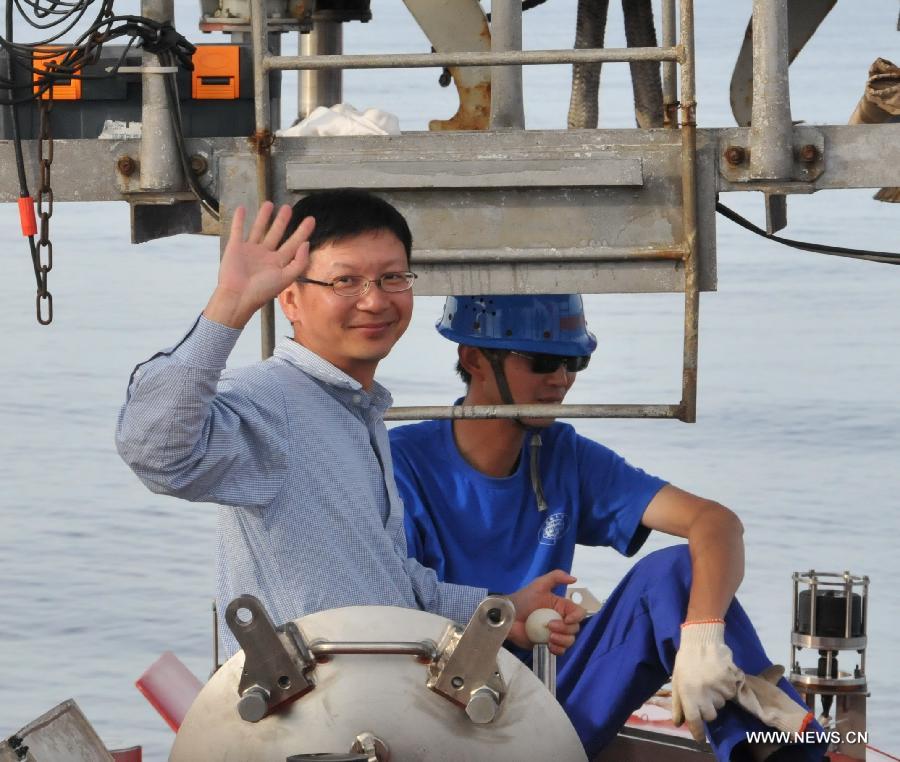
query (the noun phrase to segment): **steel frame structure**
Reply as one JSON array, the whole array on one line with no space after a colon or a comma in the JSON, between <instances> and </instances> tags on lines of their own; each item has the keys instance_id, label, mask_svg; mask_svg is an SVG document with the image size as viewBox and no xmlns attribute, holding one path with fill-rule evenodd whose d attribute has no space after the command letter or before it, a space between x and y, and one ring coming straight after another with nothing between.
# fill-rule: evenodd
<instances>
[{"instance_id":1,"label":"steel frame structure","mask_svg":"<svg viewBox=\"0 0 900 762\"><path fill-rule=\"evenodd\" d=\"M251 33L253 48L256 133L250 138L187 139L188 151L205 165L201 180L219 195L224 232L237 205L253 208L266 198L285 202L319 187L365 187L387 197L404 212L417 232L418 293L684 292L684 310L681 400L675 404L446 407L427 406L393 409L392 419L484 417L595 417L696 418L699 291L715 289L715 198L719 191L761 191L773 210L786 195L830 188L900 186L900 124L837 126L792 125L788 98L787 41L783 31L787 0L754 0L753 127L697 130L692 0L662 0L662 46L653 48L522 51L518 0L495 0L494 34L499 42L488 52L342 56L339 36L324 28L299 57L281 56L265 16L265 0L252 0ZM499 104L490 130L336 138L273 138L278 113L273 112L270 74L298 69L307 91L302 107L308 110L334 97L343 69L489 66L510 76L494 76L491 98ZM127 200L131 204L134 240L200 230L191 194L183 189L157 87L145 86L145 125L142 140L55 140L54 189L56 201ZM521 79L513 71L524 65L660 60L667 129L530 131L520 123ZM0 202L18 198L12 141L0 141ZM172 13L172 0L142 0L142 13L162 20ZM274 310L263 310L263 356L274 347ZM40 160L35 141L24 142L26 165L33 178ZM158 79L148 53L144 80Z\"/></svg>"},{"instance_id":2,"label":"steel frame structure","mask_svg":"<svg viewBox=\"0 0 900 762\"><path fill-rule=\"evenodd\" d=\"M265 0L252 0L251 9L257 139L261 147L257 154L257 176L258 202L271 196L271 155L267 138L271 134L269 71L295 69L303 71L361 68L389 68L435 66L499 66L611 61L622 62L640 60L678 63L681 73L681 98L680 102L682 239L673 246L665 246L663 251L648 249L634 259L679 259L682 265L685 300L682 384L682 400L676 405L590 405L554 407L553 417L675 417L686 422L696 421L696 405L699 305L699 284L697 259L696 110L694 67L693 0L680 0L679 44L663 48L599 49L551 51L510 50L516 43L521 48L521 12L519 0L503 0L494 11L494 34L504 41L503 50L480 53L284 57L268 55L266 43L268 38ZM512 418L537 414L539 406L500 405L466 409L461 406L396 408L387 414L390 419L481 417ZM507 71L492 89L492 98L503 104L503 113L521 112L521 78ZM663 39L673 40L674 13L663 15ZM264 355L274 344L274 326L263 325ZM518 126L516 116L501 117L503 127ZM514 254L508 259L498 257L498 263L517 264ZM441 259L435 256L429 264L443 264ZM535 292L548 291L546 286L536 286ZM628 262L629 254L622 252L622 260Z\"/></svg>"}]
</instances>

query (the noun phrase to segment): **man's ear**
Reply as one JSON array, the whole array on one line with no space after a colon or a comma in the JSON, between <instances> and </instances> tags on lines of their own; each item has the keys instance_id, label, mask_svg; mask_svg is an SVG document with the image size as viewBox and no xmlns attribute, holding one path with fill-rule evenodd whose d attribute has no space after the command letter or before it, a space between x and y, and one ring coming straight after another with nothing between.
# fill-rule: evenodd
<instances>
[{"instance_id":1,"label":"man's ear","mask_svg":"<svg viewBox=\"0 0 900 762\"><path fill-rule=\"evenodd\" d=\"M486 377L492 376L492 371L488 360L479 348L465 345L458 346L458 356L461 366L472 376L472 383L483 383Z\"/></svg>"},{"instance_id":2,"label":"man's ear","mask_svg":"<svg viewBox=\"0 0 900 762\"><path fill-rule=\"evenodd\" d=\"M292 324L300 321L301 313L299 284L293 282L278 295L278 300L284 314L288 321Z\"/></svg>"}]
</instances>

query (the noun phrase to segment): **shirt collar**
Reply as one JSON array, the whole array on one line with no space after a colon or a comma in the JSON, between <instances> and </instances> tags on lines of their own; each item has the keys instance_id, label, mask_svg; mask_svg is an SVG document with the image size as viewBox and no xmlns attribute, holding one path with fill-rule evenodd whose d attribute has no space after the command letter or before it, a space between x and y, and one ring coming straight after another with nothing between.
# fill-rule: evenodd
<instances>
[{"instance_id":1,"label":"shirt collar","mask_svg":"<svg viewBox=\"0 0 900 762\"><path fill-rule=\"evenodd\" d=\"M388 390L376 381L373 381L371 390L367 393L358 381L306 347L289 337L283 337L274 349L274 356L296 367L308 375L343 392L340 396L360 406L367 407L371 405L383 413L392 405L393 399Z\"/></svg>"}]
</instances>

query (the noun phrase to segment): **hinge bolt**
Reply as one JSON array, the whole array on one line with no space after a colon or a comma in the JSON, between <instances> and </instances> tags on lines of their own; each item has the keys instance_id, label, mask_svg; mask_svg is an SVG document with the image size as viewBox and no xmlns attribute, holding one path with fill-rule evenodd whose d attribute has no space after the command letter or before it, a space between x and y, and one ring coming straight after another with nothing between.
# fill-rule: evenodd
<instances>
[{"instance_id":1,"label":"hinge bolt","mask_svg":"<svg viewBox=\"0 0 900 762\"><path fill-rule=\"evenodd\" d=\"M204 174L208 171L208 161L202 154L195 154L190 157L190 166L191 170L195 175L200 176Z\"/></svg>"},{"instance_id":2,"label":"hinge bolt","mask_svg":"<svg viewBox=\"0 0 900 762\"><path fill-rule=\"evenodd\" d=\"M265 717L269 709L268 702L270 694L266 689L258 685L254 685L245 690L238 702L238 712L242 719L248 722L257 722Z\"/></svg>"},{"instance_id":3,"label":"hinge bolt","mask_svg":"<svg viewBox=\"0 0 900 762\"><path fill-rule=\"evenodd\" d=\"M724 153L724 157L728 164L735 167L743 164L746 159L746 151L743 147L735 145L727 147Z\"/></svg>"},{"instance_id":4,"label":"hinge bolt","mask_svg":"<svg viewBox=\"0 0 900 762\"><path fill-rule=\"evenodd\" d=\"M499 708L499 697L496 692L486 686L482 686L475 690L471 695L466 707L466 713L471 721L475 724L488 724L495 718Z\"/></svg>"},{"instance_id":5,"label":"hinge bolt","mask_svg":"<svg viewBox=\"0 0 900 762\"><path fill-rule=\"evenodd\" d=\"M807 144L802 146L799 152L800 161L804 163L813 163L817 161L820 155L817 146L813 144Z\"/></svg>"},{"instance_id":6,"label":"hinge bolt","mask_svg":"<svg viewBox=\"0 0 900 762\"><path fill-rule=\"evenodd\" d=\"M127 177L132 175L135 171L137 167L135 160L131 157L126 155L121 157L117 160L117 170L123 175Z\"/></svg>"}]
</instances>

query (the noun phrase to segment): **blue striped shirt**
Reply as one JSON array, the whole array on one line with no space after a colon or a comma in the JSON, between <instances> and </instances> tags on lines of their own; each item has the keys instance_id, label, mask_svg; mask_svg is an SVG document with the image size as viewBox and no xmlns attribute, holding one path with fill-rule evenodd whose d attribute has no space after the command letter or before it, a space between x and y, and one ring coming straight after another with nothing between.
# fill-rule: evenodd
<instances>
[{"instance_id":1,"label":"blue striped shirt","mask_svg":"<svg viewBox=\"0 0 900 762\"><path fill-rule=\"evenodd\" d=\"M428 610L459 622L467 622L487 590L439 582L434 572L407 556L402 503L395 484L389 442L382 415L392 402L389 392L376 382L368 393L356 380L288 337L279 343L272 358L244 368L225 370L226 361L241 331L201 318L181 343L136 368L117 425L118 452L150 490L194 501L218 503L216 600L221 614L231 599L247 592L260 598L276 624L324 609L363 604L390 605ZM228 656L237 650L238 645L220 615L219 637Z\"/></svg>"}]
</instances>

